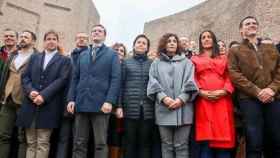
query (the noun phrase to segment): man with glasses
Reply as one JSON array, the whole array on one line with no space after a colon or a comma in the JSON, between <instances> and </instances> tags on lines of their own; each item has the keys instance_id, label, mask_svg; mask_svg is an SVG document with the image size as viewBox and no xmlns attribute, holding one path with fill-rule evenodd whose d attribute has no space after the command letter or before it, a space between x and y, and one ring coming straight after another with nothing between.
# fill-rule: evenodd
<instances>
[{"instance_id":1,"label":"man with glasses","mask_svg":"<svg viewBox=\"0 0 280 158\"><path fill-rule=\"evenodd\" d=\"M73 158L86 158L87 154L87 146L89 135L90 126L92 127L94 139L94 157L99 158L108 158L107 137L107 133L109 117L113 107L116 104L120 89L121 72L119 59L117 53L115 52L104 44L106 36L106 30L104 26L99 24L92 27L91 37L93 42L91 47L90 47L81 53L77 61L77 66L74 70L68 98L67 112L75 113L75 125L73 153Z\"/></svg>"}]
</instances>

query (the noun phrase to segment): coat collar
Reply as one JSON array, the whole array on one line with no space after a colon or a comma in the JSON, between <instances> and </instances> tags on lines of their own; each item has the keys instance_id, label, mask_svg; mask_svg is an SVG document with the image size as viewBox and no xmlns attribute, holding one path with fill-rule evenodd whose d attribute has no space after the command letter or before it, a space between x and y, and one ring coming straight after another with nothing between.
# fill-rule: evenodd
<instances>
[{"instance_id":1,"label":"coat collar","mask_svg":"<svg viewBox=\"0 0 280 158\"><path fill-rule=\"evenodd\" d=\"M245 45L251 49L255 49L253 44L247 39L243 39L242 42L243 45ZM264 41L260 38L257 38L257 41L256 46L259 47L263 42Z\"/></svg>"},{"instance_id":2,"label":"coat collar","mask_svg":"<svg viewBox=\"0 0 280 158\"><path fill-rule=\"evenodd\" d=\"M179 54L177 54L174 56L173 57L171 60L165 53L160 53L160 59L166 61L172 62L176 62L186 59L185 55L183 53Z\"/></svg>"},{"instance_id":3,"label":"coat collar","mask_svg":"<svg viewBox=\"0 0 280 158\"><path fill-rule=\"evenodd\" d=\"M10 69L15 72L20 71L21 71L22 68L26 66L24 65L27 65L30 59L33 54L38 53L36 49L33 49L30 55L26 61L20 66L18 70L16 70L15 66L13 61L15 60L19 53L19 51L15 52L13 57L11 63Z\"/></svg>"},{"instance_id":4,"label":"coat collar","mask_svg":"<svg viewBox=\"0 0 280 158\"><path fill-rule=\"evenodd\" d=\"M10 70L14 72L18 72L22 70L22 68L24 68L27 64L29 61L31 56L25 61L24 62L21 66L20 66L18 70L15 68L15 65L13 61L11 65L10 67Z\"/></svg>"},{"instance_id":5,"label":"coat collar","mask_svg":"<svg viewBox=\"0 0 280 158\"><path fill-rule=\"evenodd\" d=\"M97 55L95 61L95 63L98 59L99 58L107 52L103 50L107 49L106 48L106 45L104 44L102 44L99 48L96 53L97 53ZM91 46L90 49L89 54L90 52L90 56L92 56L92 52L93 46ZM91 58L90 59L92 62Z\"/></svg>"},{"instance_id":6,"label":"coat collar","mask_svg":"<svg viewBox=\"0 0 280 158\"><path fill-rule=\"evenodd\" d=\"M147 59L147 55L145 54L138 54L134 53L133 58L138 61L146 61Z\"/></svg>"}]
</instances>

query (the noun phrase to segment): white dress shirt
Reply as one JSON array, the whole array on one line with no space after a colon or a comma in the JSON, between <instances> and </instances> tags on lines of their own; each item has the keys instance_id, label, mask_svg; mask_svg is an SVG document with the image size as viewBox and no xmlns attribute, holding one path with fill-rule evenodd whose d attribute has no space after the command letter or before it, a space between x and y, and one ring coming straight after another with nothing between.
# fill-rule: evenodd
<instances>
[{"instance_id":1,"label":"white dress shirt","mask_svg":"<svg viewBox=\"0 0 280 158\"><path fill-rule=\"evenodd\" d=\"M45 50L45 55L43 69L45 70L48 64L54 56L54 55L59 51L55 50L51 52L47 52L49 51Z\"/></svg>"}]
</instances>

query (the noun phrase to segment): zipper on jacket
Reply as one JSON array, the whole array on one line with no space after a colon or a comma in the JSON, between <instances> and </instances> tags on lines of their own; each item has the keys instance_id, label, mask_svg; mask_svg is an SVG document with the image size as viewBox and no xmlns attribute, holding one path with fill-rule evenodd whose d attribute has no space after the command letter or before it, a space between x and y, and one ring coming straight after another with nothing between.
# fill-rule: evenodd
<instances>
[{"instance_id":1,"label":"zipper on jacket","mask_svg":"<svg viewBox=\"0 0 280 158\"><path fill-rule=\"evenodd\" d=\"M173 97L172 95L173 99L176 99L175 93L174 89L175 91L175 83L174 74L175 70L174 72L175 68L174 64L176 64L176 62L174 61L170 61L170 63L173 69L173 75L172 73L173 76L172 81L173 79L172 83L172 87L173 95L172 93ZM176 111L176 123L178 127L179 125L179 117L178 110L180 109L175 109Z\"/></svg>"},{"instance_id":2,"label":"zipper on jacket","mask_svg":"<svg viewBox=\"0 0 280 158\"><path fill-rule=\"evenodd\" d=\"M140 61L140 65L141 77L141 84L142 90L141 88L140 102L140 107L141 105L140 109L142 106L143 110L143 116L142 114L143 118L145 117L144 112L145 111L143 106L144 102L143 100L144 98L144 83L143 79L144 81L143 68L143 62L145 61Z\"/></svg>"}]
</instances>

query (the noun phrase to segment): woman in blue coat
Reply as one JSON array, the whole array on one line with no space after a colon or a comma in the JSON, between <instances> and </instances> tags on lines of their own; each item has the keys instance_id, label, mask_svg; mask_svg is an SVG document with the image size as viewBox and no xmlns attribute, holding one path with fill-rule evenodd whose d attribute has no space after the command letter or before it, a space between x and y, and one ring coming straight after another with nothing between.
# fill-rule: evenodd
<instances>
[{"instance_id":1,"label":"woman in blue coat","mask_svg":"<svg viewBox=\"0 0 280 158\"><path fill-rule=\"evenodd\" d=\"M63 93L71 70L70 59L62 55L58 50L58 44L59 40L58 35L55 31L48 31L44 37L44 42L45 50L41 53L35 54L31 56L30 62L26 70L22 76L22 82L23 90L25 95L22 106L18 114L17 125L25 129L27 141L27 147L26 158L47 158L49 153L49 148L50 144L49 141L53 129L59 126L61 115L63 108Z\"/></svg>"}]
</instances>

